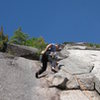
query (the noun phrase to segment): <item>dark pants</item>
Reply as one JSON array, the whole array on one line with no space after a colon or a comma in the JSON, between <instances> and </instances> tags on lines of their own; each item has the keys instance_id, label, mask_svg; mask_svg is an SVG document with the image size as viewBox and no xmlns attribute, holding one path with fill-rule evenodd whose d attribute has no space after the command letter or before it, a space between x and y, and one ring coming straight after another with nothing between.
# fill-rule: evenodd
<instances>
[{"instance_id":1,"label":"dark pants","mask_svg":"<svg viewBox=\"0 0 100 100\"><path fill-rule=\"evenodd\" d=\"M41 60L42 62L42 66L38 72L37 71L38 75L39 75L43 73L47 68L48 56L49 55L46 54L42 55L42 60Z\"/></svg>"}]
</instances>

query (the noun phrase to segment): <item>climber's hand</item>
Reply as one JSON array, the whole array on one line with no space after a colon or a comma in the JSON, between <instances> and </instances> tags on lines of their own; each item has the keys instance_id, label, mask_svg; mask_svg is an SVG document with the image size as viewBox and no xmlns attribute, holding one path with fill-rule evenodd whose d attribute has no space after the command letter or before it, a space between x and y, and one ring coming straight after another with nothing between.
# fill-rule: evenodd
<instances>
[{"instance_id":1,"label":"climber's hand","mask_svg":"<svg viewBox=\"0 0 100 100\"><path fill-rule=\"evenodd\" d=\"M41 53L43 55L45 53L44 49Z\"/></svg>"}]
</instances>

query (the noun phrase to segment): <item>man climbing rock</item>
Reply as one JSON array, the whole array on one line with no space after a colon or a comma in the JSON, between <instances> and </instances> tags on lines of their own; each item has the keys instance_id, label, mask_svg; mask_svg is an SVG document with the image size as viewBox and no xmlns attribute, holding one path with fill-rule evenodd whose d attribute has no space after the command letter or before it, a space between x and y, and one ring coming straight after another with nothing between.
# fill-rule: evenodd
<instances>
[{"instance_id":1,"label":"man climbing rock","mask_svg":"<svg viewBox=\"0 0 100 100\"><path fill-rule=\"evenodd\" d=\"M60 51L61 50L60 45L52 43L48 45L46 46L48 47L44 48L46 49L41 52L42 56L41 58L42 66L41 68L38 72L37 71L35 75L37 79L39 77L37 76L41 74L46 70L47 66L47 62L49 61L51 64L51 70L54 71L55 71L56 64L57 64L55 59L57 58L56 51Z\"/></svg>"}]
</instances>

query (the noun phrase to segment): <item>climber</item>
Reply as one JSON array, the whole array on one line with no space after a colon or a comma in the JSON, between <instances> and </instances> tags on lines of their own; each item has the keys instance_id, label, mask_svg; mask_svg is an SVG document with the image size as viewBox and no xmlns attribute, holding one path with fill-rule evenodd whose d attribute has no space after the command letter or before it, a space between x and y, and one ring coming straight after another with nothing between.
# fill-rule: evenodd
<instances>
[{"instance_id":1,"label":"climber","mask_svg":"<svg viewBox=\"0 0 100 100\"><path fill-rule=\"evenodd\" d=\"M37 76L41 74L46 70L47 66L47 62L49 61L51 64L51 70L54 71L55 71L56 64L57 64L55 59L57 58L56 51L60 51L61 50L60 45L52 43L46 46L48 47L44 48L46 49L41 52L42 57L41 58L42 65L41 69L37 72L36 73L35 75L37 79L39 77Z\"/></svg>"}]
</instances>

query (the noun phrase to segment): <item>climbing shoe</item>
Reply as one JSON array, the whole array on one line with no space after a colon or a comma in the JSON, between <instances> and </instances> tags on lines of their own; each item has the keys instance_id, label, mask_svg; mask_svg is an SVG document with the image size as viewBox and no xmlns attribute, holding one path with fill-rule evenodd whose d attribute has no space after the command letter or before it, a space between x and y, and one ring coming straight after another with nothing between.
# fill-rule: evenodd
<instances>
[{"instance_id":1,"label":"climbing shoe","mask_svg":"<svg viewBox=\"0 0 100 100\"><path fill-rule=\"evenodd\" d=\"M38 73L35 73L35 77L38 78L39 78L38 75Z\"/></svg>"}]
</instances>

